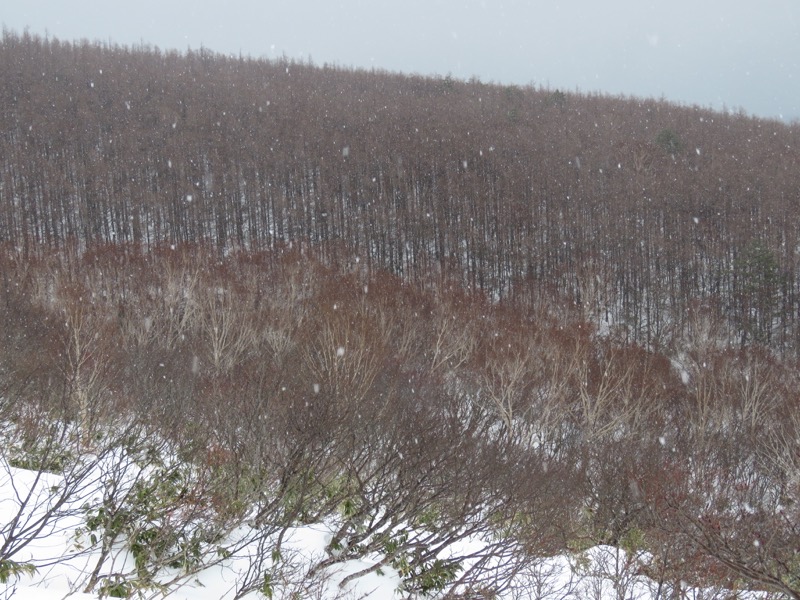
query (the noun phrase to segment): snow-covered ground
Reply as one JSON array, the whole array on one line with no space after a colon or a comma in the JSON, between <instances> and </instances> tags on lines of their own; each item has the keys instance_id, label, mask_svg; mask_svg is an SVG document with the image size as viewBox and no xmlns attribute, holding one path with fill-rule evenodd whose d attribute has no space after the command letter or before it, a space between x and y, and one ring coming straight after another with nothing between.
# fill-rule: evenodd
<instances>
[{"instance_id":1,"label":"snow-covered ground","mask_svg":"<svg viewBox=\"0 0 800 600\"><path fill-rule=\"evenodd\" d=\"M12 559L15 563L36 565L36 573L12 575L0 597L21 600L44 600L66 598L97 598L97 594L82 593L88 575L97 563L100 556L97 543L90 542L83 514L87 514L87 500L101 502L102 490L81 489L77 495L82 506L75 506L69 501L54 509L60 498L59 486L64 484L63 477L11 467L4 458L0 459L0 544L6 544L13 530L19 537L31 539ZM360 571L370 566L370 562L353 560L331 569L311 579L307 575L308 571L326 556L325 548L330 539L331 529L320 524L293 528L285 535L283 561L293 564L285 571L292 576L274 583L274 597L293 592L301 594L293 597L346 598L393 598L401 580L391 568L364 576L340 588L339 582L349 574ZM195 600L233 598L236 594L237 582L251 563L250 556L257 548L230 544L238 548L236 554L172 587L169 598ZM121 545L103 567L103 573L128 572L133 568L130 553ZM142 592L142 597L162 597L162 591ZM85 481L101 483L101 478L90 475ZM264 597L255 591L247 597Z\"/></svg>"},{"instance_id":2,"label":"snow-covered ground","mask_svg":"<svg viewBox=\"0 0 800 600\"><path fill-rule=\"evenodd\" d=\"M92 539L86 525L87 507L103 497L103 489L90 489L91 484L102 485L102 478L89 475L77 496L80 507L69 500L56 507L65 478L51 474L43 474L10 466L5 458L0 457L0 543L7 544L12 531L31 541L12 557L16 564L35 564L36 572L11 575L0 597L21 600L52 600L66 598L97 598L97 593L81 593L100 556L99 543ZM665 597L666 591L641 574L640 561L617 548L599 546L574 555L545 558L518 575L518 586L501 596L508 599L573 600L588 598L596 600L655 600ZM306 598L326 600L355 598L377 600L409 597L400 590L401 576L389 566L339 586L344 578L376 564L367 560L351 560L309 576L327 555L326 547L331 539L332 528L323 524L295 527L285 532L281 575L269 584L266 594L251 592L243 597ZM234 540L228 547L237 548L233 555L169 586L167 597L183 600L208 600L233 599L242 579L257 560L256 555L264 545L250 544L237 545ZM131 554L121 541L101 564L103 574L135 572ZM708 600L723 597L711 591L686 589L683 597ZM138 591L133 597L163 598L167 590L150 587ZM167 570L160 581L169 581L174 574ZM234 529L229 536L246 535ZM479 540L468 540L464 544L479 544Z\"/></svg>"}]
</instances>

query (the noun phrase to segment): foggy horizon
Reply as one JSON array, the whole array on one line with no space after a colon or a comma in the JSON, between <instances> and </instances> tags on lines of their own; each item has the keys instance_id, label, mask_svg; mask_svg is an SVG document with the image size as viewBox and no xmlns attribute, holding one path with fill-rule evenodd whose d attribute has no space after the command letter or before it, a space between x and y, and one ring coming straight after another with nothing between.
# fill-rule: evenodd
<instances>
[{"instance_id":1,"label":"foggy horizon","mask_svg":"<svg viewBox=\"0 0 800 600\"><path fill-rule=\"evenodd\" d=\"M7 8L1 22L6 29L71 41L84 40L128 46L144 45L183 52L205 48L217 53L271 59L282 58L356 69L376 69L412 75L451 77L463 80L476 78L485 83L512 84L628 97L665 99L676 104L737 112L789 122L800 118L800 5L790 0L767 0L758 5L712 0L701 5L682 0L666 5L655 1L617 0L610 6L584 1L548 4L529 0L490 2L486 0L412 0L400 6L389 2L304 0L290 4L247 0L191 2L142 0L135 5L111 6L98 0L83 0L66 5L49 0L33 0Z\"/></svg>"}]
</instances>

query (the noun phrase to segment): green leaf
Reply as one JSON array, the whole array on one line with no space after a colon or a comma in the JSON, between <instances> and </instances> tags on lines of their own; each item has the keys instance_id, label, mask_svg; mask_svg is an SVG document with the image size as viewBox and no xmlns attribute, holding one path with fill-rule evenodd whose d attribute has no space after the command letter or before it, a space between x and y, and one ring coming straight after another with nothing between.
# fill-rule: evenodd
<instances>
[{"instance_id":1,"label":"green leaf","mask_svg":"<svg viewBox=\"0 0 800 600\"><path fill-rule=\"evenodd\" d=\"M21 578L23 576L29 576L31 577L36 574L37 569L33 564L27 563L20 563L9 560L0 561L0 584L7 584L12 578L17 579Z\"/></svg>"},{"instance_id":2,"label":"green leaf","mask_svg":"<svg viewBox=\"0 0 800 600\"><path fill-rule=\"evenodd\" d=\"M270 574L266 573L263 580L262 584L259 588L258 591L269 600L273 599L273 594L272 579Z\"/></svg>"}]
</instances>

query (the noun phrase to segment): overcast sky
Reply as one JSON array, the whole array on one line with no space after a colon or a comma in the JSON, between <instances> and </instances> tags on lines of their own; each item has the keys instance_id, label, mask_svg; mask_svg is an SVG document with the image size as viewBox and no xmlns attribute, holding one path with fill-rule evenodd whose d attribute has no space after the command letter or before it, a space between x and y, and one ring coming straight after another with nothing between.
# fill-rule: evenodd
<instances>
[{"instance_id":1,"label":"overcast sky","mask_svg":"<svg viewBox=\"0 0 800 600\"><path fill-rule=\"evenodd\" d=\"M410 73L448 75L464 79L475 76L485 82L544 85L552 88L651 97L716 108L743 109L750 114L788 120L800 119L800 0L483 0L108 0L0 0L0 20L7 29L52 35L63 40L88 39L130 45L142 42L165 49L207 48L219 52L274 58L285 56L354 67L373 67Z\"/></svg>"}]
</instances>

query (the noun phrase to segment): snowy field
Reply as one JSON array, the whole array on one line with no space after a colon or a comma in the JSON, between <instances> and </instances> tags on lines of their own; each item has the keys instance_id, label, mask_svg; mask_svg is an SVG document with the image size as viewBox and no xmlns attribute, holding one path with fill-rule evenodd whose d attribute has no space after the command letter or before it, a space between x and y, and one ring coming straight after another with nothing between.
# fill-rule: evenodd
<instances>
[{"instance_id":1,"label":"snowy field","mask_svg":"<svg viewBox=\"0 0 800 600\"><path fill-rule=\"evenodd\" d=\"M69 500L58 506L63 478L12 467L3 458L0 462L0 519L4 544L10 543L12 531L15 539L24 538L23 548L14 556L14 563L34 565L36 571L11 574L0 598L14 598L18 600L52 600L64 598L96 598L98 593L82 593L93 570L97 569L111 581L114 573L131 573L135 571L133 556L124 540L119 540L104 560L100 560L99 545L88 532L86 515L91 501L101 502L103 490L80 489L81 506L76 506ZM320 571L314 569L327 556L332 528L319 524L290 529L285 535L281 574L262 591L236 596L241 581L258 561L256 557L263 545L227 540L230 548L236 548L232 555L187 577L168 569L159 575L164 587L138 588L130 597L151 598L169 597L184 600L214 600L239 597L258 598L376 599L419 597L406 595L401 589L401 579L396 571L389 567L356 578L341 585L347 576L367 569L375 563L368 560L351 560ZM574 555L545 558L518 574L515 582L499 597L511 599L529 598L554 600L581 599L656 600L667 597L667 590L641 574L642 557L632 557L617 548L598 546ZM681 597L699 600L726 597L721 591L684 589ZM232 538L241 535L243 540L248 536L241 528L230 533ZM462 598L487 598L496 596L466 595ZM108 597L115 597L114 588L106 588ZM101 484L102 476L85 480ZM465 544L481 544L474 539ZM737 598L756 597L739 594Z\"/></svg>"},{"instance_id":2,"label":"snowy field","mask_svg":"<svg viewBox=\"0 0 800 600\"><path fill-rule=\"evenodd\" d=\"M99 562L100 552L89 538L85 520L80 516L88 513L85 498L90 496L100 504L103 491L80 490L81 506L75 506L68 502L53 511L60 498L59 487L64 482L62 477L11 467L5 459L0 459L0 519L4 544L8 543L11 530L27 540L24 547L14 558L14 563L35 565L35 573L23 573L10 577L0 598L49 600L59 598L95 598L99 595L82 593L90 573ZM371 566L365 561L352 561L312 578L307 577L307 572L325 556L325 548L330 539L330 530L322 525L297 528L289 531L285 541L284 560L292 564L285 570L293 575L284 582L275 582L273 597L364 598L393 598L400 580L390 569L382 575L374 574L366 575L340 589L339 582L348 575ZM230 546L239 548L236 555L170 586L169 598L195 600L231 598L236 596L237 582L250 565L250 553L258 550L232 542ZM130 552L123 541L103 563L103 574L132 572L135 568ZM164 590L141 590L136 597L164 597ZM167 570L162 579L168 583L174 574ZM250 593L248 597L265 597L259 593Z\"/></svg>"}]
</instances>

